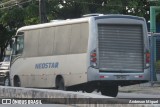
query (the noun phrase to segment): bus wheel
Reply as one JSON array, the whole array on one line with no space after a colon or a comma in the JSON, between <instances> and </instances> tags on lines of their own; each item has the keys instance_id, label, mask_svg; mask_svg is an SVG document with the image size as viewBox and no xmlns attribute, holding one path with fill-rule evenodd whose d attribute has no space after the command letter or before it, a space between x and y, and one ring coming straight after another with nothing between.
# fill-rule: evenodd
<instances>
[{"instance_id":1,"label":"bus wheel","mask_svg":"<svg viewBox=\"0 0 160 107\"><path fill-rule=\"evenodd\" d=\"M17 75L14 79L14 86L16 87L20 87L21 85L20 80L18 76Z\"/></svg>"},{"instance_id":2,"label":"bus wheel","mask_svg":"<svg viewBox=\"0 0 160 107\"><path fill-rule=\"evenodd\" d=\"M105 87L101 89L100 90L102 95L114 97L116 97L118 93L118 85L114 85L116 86L111 86Z\"/></svg>"},{"instance_id":3,"label":"bus wheel","mask_svg":"<svg viewBox=\"0 0 160 107\"><path fill-rule=\"evenodd\" d=\"M4 86L10 86L10 84L9 77L5 77L4 82Z\"/></svg>"},{"instance_id":4,"label":"bus wheel","mask_svg":"<svg viewBox=\"0 0 160 107\"><path fill-rule=\"evenodd\" d=\"M91 93L95 90L93 89L89 89L85 90L87 93Z\"/></svg>"},{"instance_id":5,"label":"bus wheel","mask_svg":"<svg viewBox=\"0 0 160 107\"><path fill-rule=\"evenodd\" d=\"M57 86L56 88L59 90L66 90L65 87L64 83L64 79L62 78L58 80L57 81L56 87Z\"/></svg>"}]
</instances>

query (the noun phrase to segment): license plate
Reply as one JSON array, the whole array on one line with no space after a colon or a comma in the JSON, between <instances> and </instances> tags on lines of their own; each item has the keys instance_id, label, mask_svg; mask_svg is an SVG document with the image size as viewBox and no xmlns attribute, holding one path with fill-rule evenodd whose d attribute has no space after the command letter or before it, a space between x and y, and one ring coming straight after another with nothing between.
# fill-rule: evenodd
<instances>
[{"instance_id":1,"label":"license plate","mask_svg":"<svg viewBox=\"0 0 160 107\"><path fill-rule=\"evenodd\" d=\"M116 76L117 80L126 80L126 75L118 75Z\"/></svg>"}]
</instances>

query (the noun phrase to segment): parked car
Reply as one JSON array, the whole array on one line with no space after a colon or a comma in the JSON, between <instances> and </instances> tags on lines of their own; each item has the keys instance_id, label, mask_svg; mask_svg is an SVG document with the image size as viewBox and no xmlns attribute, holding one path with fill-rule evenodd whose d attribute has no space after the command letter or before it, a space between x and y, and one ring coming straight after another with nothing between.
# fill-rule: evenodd
<instances>
[{"instance_id":1,"label":"parked car","mask_svg":"<svg viewBox=\"0 0 160 107\"><path fill-rule=\"evenodd\" d=\"M9 76L10 60L10 56L6 56L2 62L0 62L0 84L5 86L9 86L10 85Z\"/></svg>"}]
</instances>

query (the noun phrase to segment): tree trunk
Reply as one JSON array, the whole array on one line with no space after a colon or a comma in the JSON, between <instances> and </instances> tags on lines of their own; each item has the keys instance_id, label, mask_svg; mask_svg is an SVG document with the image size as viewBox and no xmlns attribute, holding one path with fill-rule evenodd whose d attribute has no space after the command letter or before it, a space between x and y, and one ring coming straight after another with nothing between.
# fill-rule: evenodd
<instances>
[{"instance_id":1,"label":"tree trunk","mask_svg":"<svg viewBox=\"0 0 160 107\"><path fill-rule=\"evenodd\" d=\"M1 47L0 50L0 61L2 61L5 53L5 48Z\"/></svg>"}]
</instances>

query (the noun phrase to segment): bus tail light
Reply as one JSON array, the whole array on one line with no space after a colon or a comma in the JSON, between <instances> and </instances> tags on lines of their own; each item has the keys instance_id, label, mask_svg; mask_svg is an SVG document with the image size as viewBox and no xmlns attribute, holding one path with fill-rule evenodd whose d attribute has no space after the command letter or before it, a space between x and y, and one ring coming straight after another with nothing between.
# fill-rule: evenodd
<instances>
[{"instance_id":1,"label":"bus tail light","mask_svg":"<svg viewBox=\"0 0 160 107\"><path fill-rule=\"evenodd\" d=\"M100 76L100 78L105 78L105 76Z\"/></svg>"},{"instance_id":2,"label":"bus tail light","mask_svg":"<svg viewBox=\"0 0 160 107\"><path fill-rule=\"evenodd\" d=\"M96 62L98 60L95 58L91 58L91 62Z\"/></svg>"},{"instance_id":3,"label":"bus tail light","mask_svg":"<svg viewBox=\"0 0 160 107\"><path fill-rule=\"evenodd\" d=\"M135 78L144 78L144 76L142 75L139 75L135 76Z\"/></svg>"},{"instance_id":4,"label":"bus tail light","mask_svg":"<svg viewBox=\"0 0 160 107\"><path fill-rule=\"evenodd\" d=\"M148 68L150 61L150 53L148 52L146 52L146 65Z\"/></svg>"},{"instance_id":5,"label":"bus tail light","mask_svg":"<svg viewBox=\"0 0 160 107\"><path fill-rule=\"evenodd\" d=\"M91 66L96 67L97 65L97 55L96 50L95 48L92 52L91 50L90 56L90 60Z\"/></svg>"},{"instance_id":6,"label":"bus tail light","mask_svg":"<svg viewBox=\"0 0 160 107\"><path fill-rule=\"evenodd\" d=\"M96 57L97 56L96 53L95 51L95 53L91 53L91 57Z\"/></svg>"}]
</instances>

